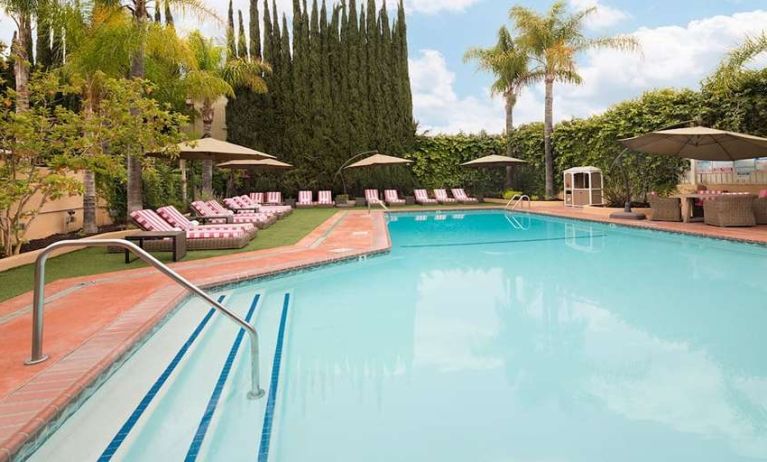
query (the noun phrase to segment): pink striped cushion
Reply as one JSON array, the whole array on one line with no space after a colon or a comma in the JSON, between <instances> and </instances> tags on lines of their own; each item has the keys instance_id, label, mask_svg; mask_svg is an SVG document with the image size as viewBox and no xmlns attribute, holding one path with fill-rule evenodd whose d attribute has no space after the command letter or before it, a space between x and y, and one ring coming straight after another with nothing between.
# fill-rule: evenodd
<instances>
[{"instance_id":1,"label":"pink striped cushion","mask_svg":"<svg viewBox=\"0 0 767 462\"><path fill-rule=\"evenodd\" d=\"M763 189L759 192L758 197L761 198L767 198L767 189Z\"/></svg>"},{"instance_id":2,"label":"pink striped cushion","mask_svg":"<svg viewBox=\"0 0 767 462\"><path fill-rule=\"evenodd\" d=\"M172 226L153 211L145 209L131 212L130 216L144 231L165 231L180 230Z\"/></svg>"},{"instance_id":3,"label":"pink striped cushion","mask_svg":"<svg viewBox=\"0 0 767 462\"><path fill-rule=\"evenodd\" d=\"M331 191L319 191L318 203L323 204L332 204L333 201Z\"/></svg>"},{"instance_id":4,"label":"pink striped cushion","mask_svg":"<svg viewBox=\"0 0 767 462\"><path fill-rule=\"evenodd\" d=\"M245 231L242 228L238 229L209 229L191 229L186 231L187 239L206 239L217 238L221 239L232 238L239 238L243 237Z\"/></svg>"},{"instance_id":5,"label":"pink striped cushion","mask_svg":"<svg viewBox=\"0 0 767 462\"><path fill-rule=\"evenodd\" d=\"M255 203L260 204L264 202L264 193L262 192L259 192L255 193L250 193L250 199Z\"/></svg>"},{"instance_id":6,"label":"pink striped cushion","mask_svg":"<svg viewBox=\"0 0 767 462\"><path fill-rule=\"evenodd\" d=\"M299 191L298 198L298 203L301 204L312 204L312 198L313 200L312 194L313 196L312 191Z\"/></svg>"},{"instance_id":7,"label":"pink striped cushion","mask_svg":"<svg viewBox=\"0 0 767 462\"><path fill-rule=\"evenodd\" d=\"M380 202L379 196L378 194L378 190L372 189L366 189L365 192L365 197L367 201L372 203L376 203Z\"/></svg>"},{"instance_id":8,"label":"pink striped cushion","mask_svg":"<svg viewBox=\"0 0 767 462\"><path fill-rule=\"evenodd\" d=\"M191 221L182 214L173 206L165 206L157 209L157 213L166 221L175 227L185 230L192 228L194 225Z\"/></svg>"},{"instance_id":9,"label":"pink striped cushion","mask_svg":"<svg viewBox=\"0 0 767 462\"><path fill-rule=\"evenodd\" d=\"M433 200L428 197L428 193L423 189L414 190L415 197L419 200L422 201L431 201Z\"/></svg>"},{"instance_id":10,"label":"pink striped cushion","mask_svg":"<svg viewBox=\"0 0 767 462\"><path fill-rule=\"evenodd\" d=\"M393 203L397 203L404 202L403 200L399 199L398 194L399 193L395 190L390 189L384 191L384 195L387 202Z\"/></svg>"},{"instance_id":11,"label":"pink striped cushion","mask_svg":"<svg viewBox=\"0 0 767 462\"><path fill-rule=\"evenodd\" d=\"M213 211L215 215L234 215L233 211L228 209L223 206L217 201L213 200L210 200L205 204Z\"/></svg>"},{"instance_id":12,"label":"pink striped cushion","mask_svg":"<svg viewBox=\"0 0 767 462\"><path fill-rule=\"evenodd\" d=\"M434 192L435 197L440 201L445 202L455 202L456 200L457 199L449 198L445 189L435 189Z\"/></svg>"},{"instance_id":13,"label":"pink striped cushion","mask_svg":"<svg viewBox=\"0 0 767 462\"><path fill-rule=\"evenodd\" d=\"M267 192L266 199L266 203L271 204L281 204L282 202L282 197L281 192Z\"/></svg>"}]
</instances>

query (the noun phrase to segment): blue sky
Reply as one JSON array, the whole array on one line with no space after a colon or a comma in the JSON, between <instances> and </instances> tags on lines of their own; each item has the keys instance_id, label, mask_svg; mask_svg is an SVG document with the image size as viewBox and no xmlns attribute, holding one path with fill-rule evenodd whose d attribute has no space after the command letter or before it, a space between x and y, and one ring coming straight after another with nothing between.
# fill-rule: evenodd
<instances>
[{"instance_id":1,"label":"blue sky","mask_svg":"<svg viewBox=\"0 0 767 462\"><path fill-rule=\"evenodd\" d=\"M696 87L699 81L712 71L727 51L742 41L746 35L760 33L767 28L767 0L566 0L573 10L593 6L598 9L588 28L588 35L632 34L641 42L642 52L633 54L607 51L585 54L578 59L584 84L578 87L557 85L555 89L555 117L559 120L599 113L614 103L640 95L643 91L661 87ZM411 75L414 98L414 113L421 129L433 133L478 132L482 129L495 134L503 129L504 112L502 99L489 96L488 88L493 77L476 71L474 65L463 63L462 55L470 46L492 46L499 26L509 24L508 11L516 3L543 11L550 6L551 1L529 0L512 1L498 0L405 0L408 17ZM523 91L515 111L515 123L543 120L543 95L539 85ZM200 28L207 34L223 40L223 29L219 23L208 21L201 24L190 18L180 23L182 29ZM0 39L9 42L14 26L6 19L0 21ZM225 18L228 0L203 0ZM290 14L292 0L276 0L280 9ZM235 0L235 9L242 9L247 19L248 0ZM398 0L385 0L393 7ZM757 64L767 64L767 58Z\"/></svg>"}]
</instances>

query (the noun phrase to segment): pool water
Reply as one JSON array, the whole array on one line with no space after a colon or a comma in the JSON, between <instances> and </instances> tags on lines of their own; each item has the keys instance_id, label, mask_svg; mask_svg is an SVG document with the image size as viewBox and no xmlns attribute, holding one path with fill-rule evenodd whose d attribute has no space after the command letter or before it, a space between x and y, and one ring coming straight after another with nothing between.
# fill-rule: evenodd
<instances>
[{"instance_id":1,"label":"pool water","mask_svg":"<svg viewBox=\"0 0 767 462\"><path fill-rule=\"evenodd\" d=\"M247 337L236 346L237 328L216 314L210 317L196 340L149 404L135 417L139 403L210 309L200 302L188 301L31 459L36 460L100 460L419 461L714 461L767 460L767 282L767 248L658 232L499 211L391 214L389 226L393 247L388 255L220 290L226 304L253 319L262 336L262 372L269 397L248 401ZM229 356L232 371L221 381ZM116 447L113 441L131 421Z\"/></svg>"}]
</instances>

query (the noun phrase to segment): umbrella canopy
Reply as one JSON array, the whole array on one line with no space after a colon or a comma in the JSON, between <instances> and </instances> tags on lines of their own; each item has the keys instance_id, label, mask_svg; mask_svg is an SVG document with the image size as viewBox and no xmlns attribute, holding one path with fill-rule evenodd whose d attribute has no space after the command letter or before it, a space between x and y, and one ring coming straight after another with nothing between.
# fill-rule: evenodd
<instances>
[{"instance_id":1,"label":"umbrella canopy","mask_svg":"<svg viewBox=\"0 0 767 462\"><path fill-rule=\"evenodd\" d=\"M403 165L414 162L411 160L405 159L397 157L385 155L377 153L343 168L346 169L369 167L378 166Z\"/></svg>"},{"instance_id":2,"label":"umbrella canopy","mask_svg":"<svg viewBox=\"0 0 767 462\"><path fill-rule=\"evenodd\" d=\"M178 145L179 155L179 159L190 160L213 160L217 161L274 159L274 156L264 153L239 145L211 138L203 138L195 141L181 143ZM160 152L146 153L151 156L160 156L164 154Z\"/></svg>"},{"instance_id":3,"label":"umbrella canopy","mask_svg":"<svg viewBox=\"0 0 767 462\"><path fill-rule=\"evenodd\" d=\"M463 166L479 168L484 168L510 166L521 163L526 163L526 161L511 157L499 155L490 155L460 164Z\"/></svg>"},{"instance_id":4,"label":"umbrella canopy","mask_svg":"<svg viewBox=\"0 0 767 462\"><path fill-rule=\"evenodd\" d=\"M293 167L293 165L273 159L264 159L262 160L235 160L217 164L217 167L222 168L256 170L276 170L289 169Z\"/></svg>"},{"instance_id":5,"label":"umbrella canopy","mask_svg":"<svg viewBox=\"0 0 767 462\"><path fill-rule=\"evenodd\" d=\"M690 159L713 161L733 161L767 156L767 139L745 134L714 129L700 126L657 131L631 138L619 140L624 146L635 151L653 154L675 156Z\"/></svg>"}]
</instances>

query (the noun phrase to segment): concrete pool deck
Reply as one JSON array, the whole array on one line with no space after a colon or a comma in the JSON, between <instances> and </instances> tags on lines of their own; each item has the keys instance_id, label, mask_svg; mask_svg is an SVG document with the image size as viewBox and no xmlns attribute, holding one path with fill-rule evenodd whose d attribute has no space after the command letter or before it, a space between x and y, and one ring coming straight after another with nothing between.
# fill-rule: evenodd
<instances>
[{"instance_id":1,"label":"concrete pool deck","mask_svg":"<svg viewBox=\"0 0 767 462\"><path fill-rule=\"evenodd\" d=\"M154 328L186 295L184 290L150 267L56 281L46 286L47 300L44 351L52 358L36 366L24 366L23 361L29 356L31 327L31 292L0 303L0 397L0 462L11 460L27 442L46 433L48 422L61 416L67 406L79 397L106 371ZM209 287L387 251L391 246L383 213L352 210L336 213L295 245L172 264L172 268L196 284ZM609 219L608 214L614 210L599 208L569 209L556 202L542 202L531 205L530 212L544 215L616 224L717 238L767 244L767 226L752 228L716 228L699 223L631 222ZM406 212L455 210L459 208L424 207L401 210ZM461 208L488 210L491 206Z\"/></svg>"}]
</instances>

